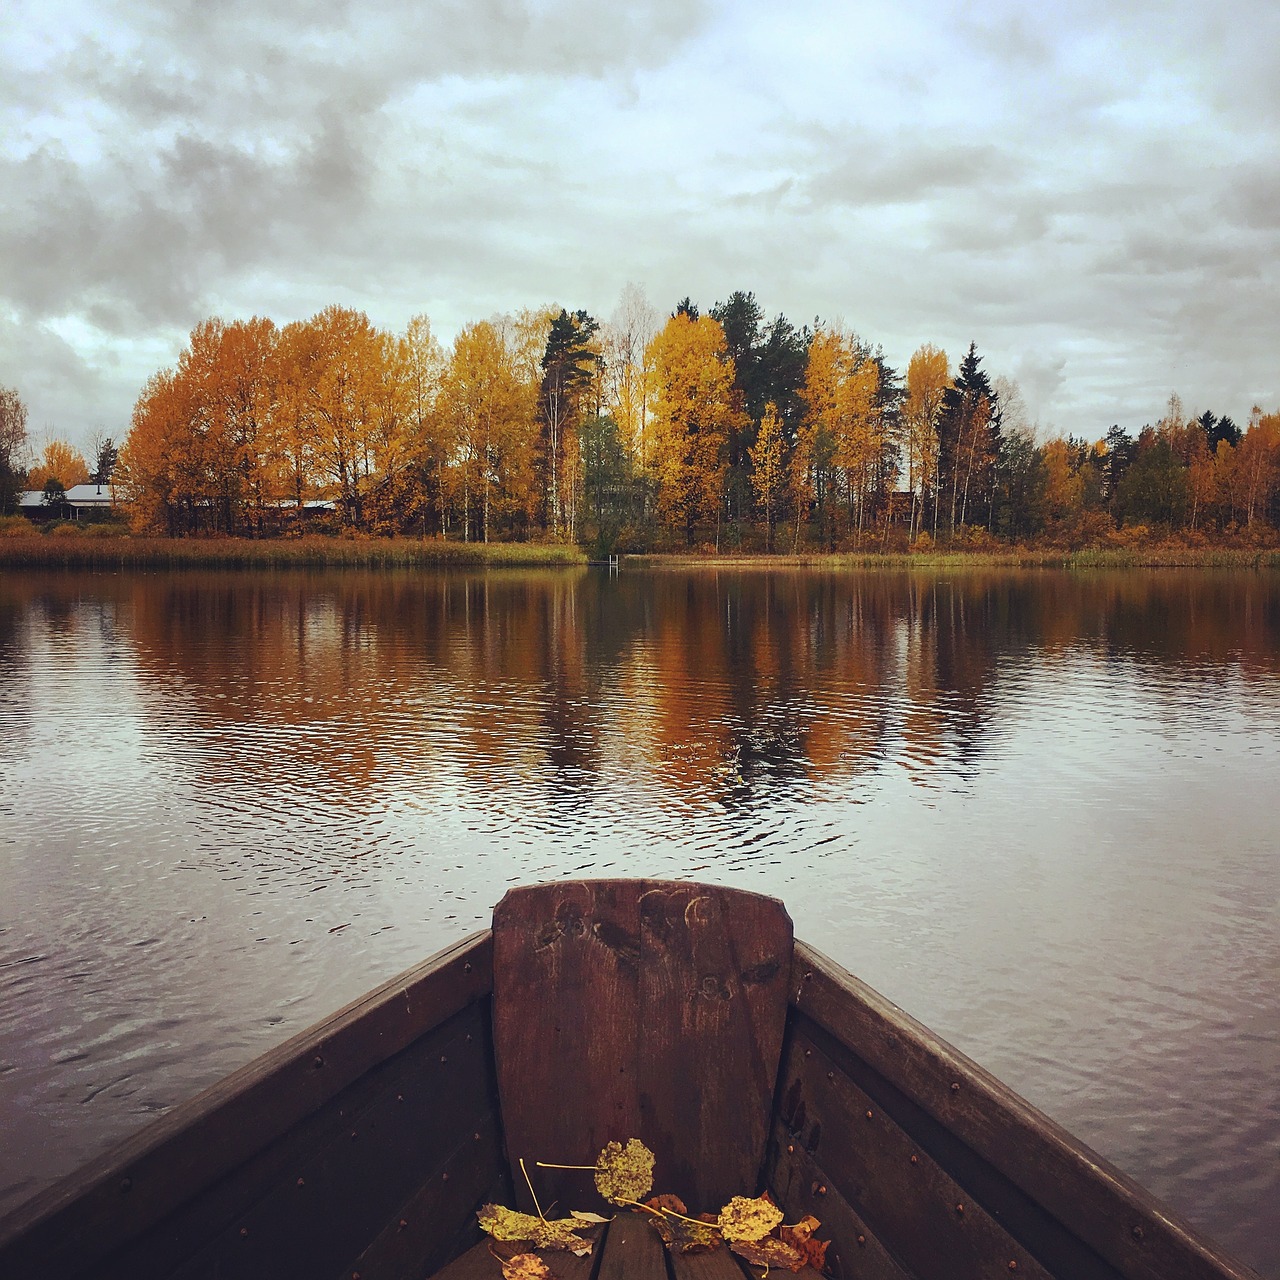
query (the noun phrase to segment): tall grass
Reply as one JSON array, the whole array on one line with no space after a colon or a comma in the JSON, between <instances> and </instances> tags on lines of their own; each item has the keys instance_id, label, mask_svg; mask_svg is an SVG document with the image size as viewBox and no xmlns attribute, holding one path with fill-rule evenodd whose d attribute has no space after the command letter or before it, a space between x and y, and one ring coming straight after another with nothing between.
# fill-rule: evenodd
<instances>
[{"instance_id":1,"label":"tall grass","mask_svg":"<svg viewBox=\"0 0 1280 1280\"><path fill-rule=\"evenodd\" d=\"M526 543L470 543L401 539L351 539L316 536L285 540L136 538L116 535L59 536L9 533L0 539L0 565L19 568L168 569L220 567L252 569L333 567L378 568L582 565L587 561L584 552L573 546Z\"/></svg>"}]
</instances>

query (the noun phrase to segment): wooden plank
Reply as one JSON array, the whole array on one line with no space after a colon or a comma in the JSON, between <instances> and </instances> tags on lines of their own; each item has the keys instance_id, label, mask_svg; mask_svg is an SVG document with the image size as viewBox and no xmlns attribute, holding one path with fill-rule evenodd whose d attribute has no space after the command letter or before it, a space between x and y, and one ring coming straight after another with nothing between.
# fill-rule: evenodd
<instances>
[{"instance_id":1,"label":"wooden plank","mask_svg":"<svg viewBox=\"0 0 1280 1280\"><path fill-rule=\"evenodd\" d=\"M512 1245L499 1246L486 1240L480 1242L451 1264L435 1274L432 1280L502 1280L502 1270L498 1255L505 1249L509 1252ZM536 1254L552 1272L557 1280L590 1280L599 1260L595 1253L581 1258L563 1251L536 1250ZM596 1244L597 1253L603 1249L604 1236L602 1232ZM401 1273L405 1280L409 1280L410 1273ZM362 1271L360 1280L368 1280ZM351 1280L348 1275L338 1280Z\"/></svg>"},{"instance_id":2,"label":"wooden plank","mask_svg":"<svg viewBox=\"0 0 1280 1280\"><path fill-rule=\"evenodd\" d=\"M480 1001L458 1014L389 1061L371 1071L236 1170L106 1259L93 1273L99 1278L170 1274L204 1246L234 1227L244 1227L263 1204L282 1199L288 1205L306 1206L318 1220L349 1208L341 1191L329 1193L344 1199L327 1204L320 1184L305 1181L308 1169L333 1151L341 1161L354 1155L351 1132L363 1135L365 1148L381 1124L394 1124L406 1130L422 1131L441 1108L428 1083L438 1076L441 1056L451 1058L467 1089L488 1077L488 1088L475 1094L477 1115L496 1126L497 1105L490 1064L487 1001ZM416 1168L425 1178L433 1154L425 1148L403 1167L410 1180ZM269 1232L278 1238L289 1216L275 1221L268 1213ZM386 1206L385 1217L418 1185L414 1183Z\"/></svg>"},{"instance_id":3,"label":"wooden plank","mask_svg":"<svg viewBox=\"0 0 1280 1280\"><path fill-rule=\"evenodd\" d=\"M888 1251L906 1268L922 1280L975 1280L1008 1270L1033 1280L1052 1280L1051 1273L978 1204L841 1070L840 1064L804 1035L792 1032L783 1066L784 1092L799 1082L808 1127L818 1127L821 1135L812 1152L841 1194L867 1223Z\"/></svg>"},{"instance_id":4,"label":"wooden plank","mask_svg":"<svg viewBox=\"0 0 1280 1280\"><path fill-rule=\"evenodd\" d=\"M351 1264L335 1271L335 1280L348 1280L354 1272L366 1280L405 1280L428 1275L446 1262L449 1242L469 1225L476 1231L474 1213L492 1194L494 1172L502 1165L501 1137L496 1115L490 1115L433 1171L423 1186L399 1207L395 1216Z\"/></svg>"},{"instance_id":5,"label":"wooden plank","mask_svg":"<svg viewBox=\"0 0 1280 1280\"><path fill-rule=\"evenodd\" d=\"M0 1224L0 1274L35 1275L54 1280L93 1271L108 1255L138 1237L265 1148L365 1074L492 989L492 946L485 932L451 946L246 1066L33 1200Z\"/></svg>"},{"instance_id":6,"label":"wooden plank","mask_svg":"<svg viewBox=\"0 0 1280 1280\"><path fill-rule=\"evenodd\" d=\"M829 959L805 944L796 944L792 972L792 998L795 1005L947 1131L972 1150L1120 1274L1136 1280L1259 1280L1256 1273L1212 1244L1146 1191L959 1051Z\"/></svg>"},{"instance_id":7,"label":"wooden plank","mask_svg":"<svg viewBox=\"0 0 1280 1280\"><path fill-rule=\"evenodd\" d=\"M816 1217L823 1225L815 1234L817 1239L830 1241L826 1256L828 1274L836 1276L855 1276L862 1280L912 1280L911 1274L900 1265L864 1220L841 1195L834 1179L819 1165L780 1120L775 1126L767 1169L767 1184L776 1202L784 1209L788 1221L795 1222L808 1215Z\"/></svg>"},{"instance_id":8,"label":"wooden plank","mask_svg":"<svg viewBox=\"0 0 1280 1280\"><path fill-rule=\"evenodd\" d=\"M666 1251L659 1236L638 1213L622 1212L613 1219L608 1228L596 1280L668 1280L665 1259Z\"/></svg>"},{"instance_id":9,"label":"wooden plank","mask_svg":"<svg viewBox=\"0 0 1280 1280\"><path fill-rule=\"evenodd\" d=\"M523 1207L531 1207L516 1164L519 1159L590 1165L606 1141L638 1137L657 1154L656 1188L680 1195L691 1207L716 1209L734 1194L753 1194L759 1183L783 1030L792 939L791 923L780 902L738 890L661 881L563 882L510 892L495 910L494 1041L509 1158ZM590 1174L537 1170L539 1196L568 1208L601 1208Z\"/></svg>"},{"instance_id":10,"label":"wooden plank","mask_svg":"<svg viewBox=\"0 0 1280 1280\"><path fill-rule=\"evenodd\" d=\"M359 1113L347 1114L344 1129L273 1185L271 1189L172 1272L176 1280L198 1280L232 1274L239 1280L308 1280L331 1273L336 1264L360 1255L414 1191L431 1181L436 1168L445 1166L451 1153L468 1144L477 1155L483 1150L483 1125L494 1123L490 1079L477 1066L478 1057L465 1053L462 1027L452 1043L426 1057L415 1055L420 1069L402 1094L384 1091ZM437 1234L453 1236L471 1205L464 1203L456 1220L435 1223ZM476 1186L485 1186L492 1169L476 1171ZM121 1271L120 1280L147 1270Z\"/></svg>"}]
</instances>

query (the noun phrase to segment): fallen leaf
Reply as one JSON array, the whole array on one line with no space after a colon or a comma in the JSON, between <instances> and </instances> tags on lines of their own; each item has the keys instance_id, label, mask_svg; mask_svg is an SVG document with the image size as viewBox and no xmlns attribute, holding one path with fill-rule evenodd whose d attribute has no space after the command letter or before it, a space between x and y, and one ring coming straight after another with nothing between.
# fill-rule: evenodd
<instances>
[{"instance_id":1,"label":"fallen leaf","mask_svg":"<svg viewBox=\"0 0 1280 1280\"><path fill-rule=\"evenodd\" d=\"M733 1252L751 1263L767 1269L781 1267L797 1273L806 1265L806 1257L801 1253L776 1237L766 1236L756 1240L730 1239L729 1246Z\"/></svg>"},{"instance_id":2,"label":"fallen leaf","mask_svg":"<svg viewBox=\"0 0 1280 1280\"><path fill-rule=\"evenodd\" d=\"M650 1224L663 1240L665 1245L670 1249L683 1254L714 1250L722 1245L722 1238L715 1223L695 1222L681 1218L660 1215L647 1218Z\"/></svg>"},{"instance_id":3,"label":"fallen leaf","mask_svg":"<svg viewBox=\"0 0 1280 1280\"><path fill-rule=\"evenodd\" d=\"M583 1223L590 1224L603 1224L611 1220L595 1213L583 1211L573 1210L571 1213L571 1217Z\"/></svg>"},{"instance_id":4,"label":"fallen leaf","mask_svg":"<svg viewBox=\"0 0 1280 1280\"><path fill-rule=\"evenodd\" d=\"M625 1147L614 1140L605 1145L596 1162L594 1178L598 1190L605 1199L616 1204L641 1201L651 1188L654 1163L654 1154L637 1139L631 1137Z\"/></svg>"},{"instance_id":5,"label":"fallen leaf","mask_svg":"<svg viewBox=\"0 0 1280 1280\"><path fill-rule=\"evenodd\" d=\"M825 1268L825 1255L830 1242L813 1239L813 1233L822 1225L818 1219L809 1214L794 1226L784 1225L779 1230L780 1239L803 1255L809 1265L820 1271Z\"/></svg>"},{"instance_id":6,"label":"fallen leaf","mask_svg":"<svg viewBox=\"0 0 1280 1280\"><path fill-rule=\"evenodd\" d=\"M535 1253L521 1253L501 1262L504 1280L556 1280L555 1275Z\"/></svg>"},{"instance_id":7,"label":"fallen leaf","mask_svg":"<svg viewBox=\"0 0 1280 1280\"><path fill-rule=\"evenodd\" d=\"M647 1207L659 1210L670 1210L681 1215L688 1216L688 1210L681 1198L673 1194L665 1193L651 1197L645 1203Z\"/></svg>"},{"instance_id":8,"label":"fallen leaf","mask_svg":"<svg viewBox=\"0 0 1280 1280\"><path fill-rule=\"evenodd\" d=\"M720 1211L717 1222L726 1241L758 1241L767 1236L783 1219L783 1213L766 1197L755 1198L735 1197Z\"/></svg>"},{"instance_id":9,"label":"fallen leaf","mask_svg":"<svg viewBox=\"0 0 1280 1280\"><path fill-rule=\"evenodd\" d=\"M540 1248L556 1250L566 1250L578 1256L586 1256L592 1252L592 1242L575 1233L580 1224L576 1219L546 1220L493 1204L486 1204L476 1213L480 1227L496 1239L506 1241L527 1241Z\"/></svg>"}]
</instances>

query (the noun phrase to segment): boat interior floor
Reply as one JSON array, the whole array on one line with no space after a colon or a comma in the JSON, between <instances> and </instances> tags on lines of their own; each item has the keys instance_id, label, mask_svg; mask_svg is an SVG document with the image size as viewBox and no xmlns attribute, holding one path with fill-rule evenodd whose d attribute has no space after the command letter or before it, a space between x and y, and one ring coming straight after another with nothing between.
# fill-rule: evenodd
<instances>
[{"instance_id":1,"label":"boat interior floor","mask_svg":"<svg viewBox=\"0 0 1280 1280\"><path fill-rule=\"evenodd\" d=\"M580 1258L564 1252L541 1252L537 1254L559 1280L746 1280L747 1276L759 1277L760 1269L753 1270L724 1247L708 1252L685 1254L667 1251L655 1231L637 1213L621 1213L600 1232L592 1255ZM435 1275L434 1280L501 1280L502 1270L489 1241L479 1243ZM821 1280L820 1274L808 1266L798 1273L800 1280ZM792 1273L776 1272L779 1276Z\"/></svg>"}]
</instances>

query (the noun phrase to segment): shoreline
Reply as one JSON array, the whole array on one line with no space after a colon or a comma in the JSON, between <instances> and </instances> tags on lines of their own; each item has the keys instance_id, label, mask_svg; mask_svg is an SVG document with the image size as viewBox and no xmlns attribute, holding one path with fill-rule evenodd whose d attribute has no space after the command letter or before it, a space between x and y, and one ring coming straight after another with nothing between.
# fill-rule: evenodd
<instances>
[{"instance_id":1,"label":"shoreline","mask_svg":"<svg viewBox=\"0 0 1280 1280\"><path fill-rule=\"evenodd\" d=\"M275 569L314 568L584 568L597 565L580 546L544 543L467 543L404 539L349 539L318 536L295 540L137 538L126 536L84 534L56 537L34 533L0 538L0 566L5 568L164 569L199 568ZM1189 546L1161 543L1144 546L1091 548L1075 550L1026 548L905 552L811 552L795 554L684 552L622 553L621 568L653 570L959 570L981 568L1093 569L1098 568L1209 568L1280 569L1280 548Z\"/></svg>"}]
</instances>

